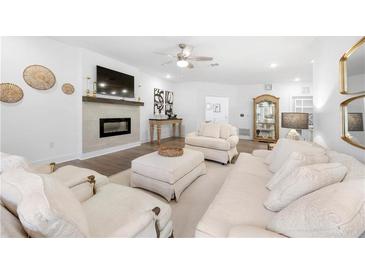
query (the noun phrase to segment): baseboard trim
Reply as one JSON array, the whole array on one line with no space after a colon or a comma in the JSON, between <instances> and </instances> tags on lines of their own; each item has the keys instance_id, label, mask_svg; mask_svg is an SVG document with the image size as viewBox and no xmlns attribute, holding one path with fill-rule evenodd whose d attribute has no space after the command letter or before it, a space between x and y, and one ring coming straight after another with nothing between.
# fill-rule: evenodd
<instances>
[{"instance_id":1,"label":"baseboard trim","mask_svg":"<svg viewBox=\"0 0 365 274\"><path fill-rule=\"evenodd\" d=\"M47 164L52 162L61 163L73 160L78 159L78 154L67 154L69 155L55 156L57 157L48 158L40 160L32 161L31 163L34 165L40 165Z\"/></svg>"},{"instance_id":2,"label":"baseboard trim","mask_svg":"<svg viewBox=\"0 0 365 274\"><path fill-rule=\"evenodd\" d=\"M83 160L99 156L116 152L132 148L141 145L141 144L140 140L139 142L136 142L118 146L113 147L99 150L94 151L85 153L82 153L79 158L81 160Z\"/></svg>"}]
</instances>

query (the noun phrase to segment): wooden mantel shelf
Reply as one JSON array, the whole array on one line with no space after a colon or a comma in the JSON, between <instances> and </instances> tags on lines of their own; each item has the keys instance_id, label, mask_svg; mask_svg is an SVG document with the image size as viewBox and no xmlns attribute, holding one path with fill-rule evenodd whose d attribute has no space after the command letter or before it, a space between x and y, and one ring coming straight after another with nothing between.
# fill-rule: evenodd
<instances>
[{"instance_id":1,"label":"wooden mantel shelf","mask_svg":"<svg viewBox=\"0 0 365 274\"><path fill-rule=\"evenodd\" d=\"M82 98L83 103L84 102L102 103L117 104L133 106L144 106L144 102L132 101L130 101L122 99L114 99L98 97L84 96Z\"/></svg>"}]
</instances>

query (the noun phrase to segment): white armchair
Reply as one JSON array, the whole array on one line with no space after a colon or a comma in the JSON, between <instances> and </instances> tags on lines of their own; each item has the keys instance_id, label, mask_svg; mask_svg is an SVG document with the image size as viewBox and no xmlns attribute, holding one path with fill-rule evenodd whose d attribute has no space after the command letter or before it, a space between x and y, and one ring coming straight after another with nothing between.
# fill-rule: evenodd
<instances>
[{"instance_id":1,"label":"white armchair","mask_svg":"<svg viewBox=\"0 0 365 274\"><path fill-rule=\"evenodd\" d=\"M8 215L13 217L11 222L1 219L2 237L21 237L26 235L22 228L22 224L17 217L18 195L14 193L13 188L7 188L13 180L17 181L18 174L26 174L22 177L25 183L30 176L38 175L40 177L51 181L57 184L62 184L65 189L70 192L69 196L73 196L75 201L81 206L83 214L86 220L89 232L88 237L168 237L172 236L171 208L168 204L138 189L111 183L107 177L89 169L67 166L56 169L54 163L51 170L45 166L40 169L21 164L15 164L13 160L12 167L8 170L2 170L1 191L0 195L2 216Z\"/></svg>"},{"instance_id":2,"label":"white armchair","mask_svg":"<svg viewBox=\"0 0 365 274\"><path fill-rule=\"evenodd\" d=\"M204 155L206 159L216 161L221 163L226 164L231 162L232 158L238 154L236 147L239 141L239 138L237 134L237 129L233 126L228 124L208 123L202 123L198 131L190 133L186 136L185 141L185 147L191 149L201 151Z\"/></svg>"}]
</instances>

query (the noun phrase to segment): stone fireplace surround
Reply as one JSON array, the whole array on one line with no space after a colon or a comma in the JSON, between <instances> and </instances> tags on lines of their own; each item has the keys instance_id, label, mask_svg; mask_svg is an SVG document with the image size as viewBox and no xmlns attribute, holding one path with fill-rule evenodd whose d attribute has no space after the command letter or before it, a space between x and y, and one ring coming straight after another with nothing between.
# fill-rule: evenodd
<instances>
[{"instance_id":1,"label":"stone fireplace surround","mask_svg":"<svg viewBox=\"0 0 365 274\"><path fill-rule=\"evenodd\" d=\"M129 104L130 103L124 104L120 100L112 100L121 102L116 103L111 101L103 100L98 101L98 100L89 101L88 97L85 101L83 97L82 110L82 150L84 155L93 154L97 155L98 153L103 154L108 151L110 152L120 150L124 147L126 148L140 144L140 110L139 106L144 104L137 105ZM131 121L130 134L126 134L101 138L100 137L100 120L105 118L130 118Z\"/></svg>"}]
</instances>

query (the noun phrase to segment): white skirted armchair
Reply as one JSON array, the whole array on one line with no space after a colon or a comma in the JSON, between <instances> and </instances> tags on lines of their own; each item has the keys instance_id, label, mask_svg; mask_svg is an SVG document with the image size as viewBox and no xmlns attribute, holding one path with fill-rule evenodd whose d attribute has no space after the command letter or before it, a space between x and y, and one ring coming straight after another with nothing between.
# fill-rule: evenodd
<instances>
[{"instance_id":1,"label":"white skirted armchair","mask_svg":"<svg viewBox=\"0 0 365 274\"><path fill-rule=\"evenodd\" d=\"M193 132L188 134L185 139L185 147L191 149L199 151L204 154L205 159L216 161L225 164L232 162L232 158L238 154L236 147L239 141L239 138L237 132L237 128L233 126L228 124L212 123L202 123L197 132Z\"/></svg>"}]
</instances>

